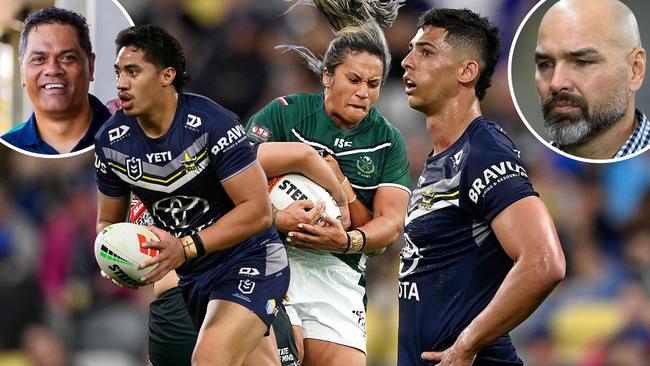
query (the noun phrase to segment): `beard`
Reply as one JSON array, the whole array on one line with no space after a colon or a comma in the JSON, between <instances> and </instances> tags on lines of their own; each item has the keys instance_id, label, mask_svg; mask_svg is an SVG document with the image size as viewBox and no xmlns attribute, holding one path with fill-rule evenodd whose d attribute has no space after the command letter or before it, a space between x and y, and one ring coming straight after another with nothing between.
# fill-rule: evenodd
<instances>
[{"instance_id":1,"label":"beard","mask_svg":"<svg viewBox=\"0 0 650 366\"><path fill-rule=\"evenodd\" d=\"M552 94L541 102L542 111L545 121L546 132L549 138L561 146L579 145L587 141L599 132L605 130L623 117L626 113L629 100L625 89L621 88L602 98L602 102L593 105L593 113L589 113L589 106L584 98L569 93L561 92ZM553 112L553 108L557 102L564 102L579 108L579 114Z\"/></svg>"}]
</instances>

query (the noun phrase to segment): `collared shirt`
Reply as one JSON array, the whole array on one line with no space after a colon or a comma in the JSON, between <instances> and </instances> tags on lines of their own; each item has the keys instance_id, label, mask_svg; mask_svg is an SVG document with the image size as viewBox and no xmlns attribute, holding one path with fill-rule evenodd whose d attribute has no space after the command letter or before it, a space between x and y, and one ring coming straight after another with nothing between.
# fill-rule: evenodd
<instances>
[{"instance_id":1,"label":"collared shirt","mask_svg":"<svg viewBox=\"0 0 650 366\"><path fill-rule=\"evenodd\" d=\"M644 113L637 109L636 114L639 121L639 125L633 132L625 143L617 152L613 158L619 158L635 153L644 149L650 145L650 123Z\"/></svg>"},{"instance_id":2,"label":"collared shirt","mask_svg":"<svg viewBox=\"0 0 650 366\"><path fill-rule=\"evenodd\" d=\"M614 159L621 158L634 153L639 152L650 146L650 123L644 113L636 108L636 116L640 123L627 140L612 158ZM551 145L561 150L565 149L555 141L550 141Z\"/></svg>"},{"instance_id":3,"label":"collared shirt","mask_svg":"<svg viewBox=\"0 0 650 366\"><path fill-rule=\"evenodd\" d=\"M38 133L37 124L35 113L33 113L28 120L13 129L2 135L1 139L15 147L32 153L53 155L61 154L41 138ZM94 144L94 137L96 133L103 124L112 115L99 99L89 93L89 100L92 111L92 117L89 128L85 134L70 152L82 150Z\"/></svg>"}]
</instances>

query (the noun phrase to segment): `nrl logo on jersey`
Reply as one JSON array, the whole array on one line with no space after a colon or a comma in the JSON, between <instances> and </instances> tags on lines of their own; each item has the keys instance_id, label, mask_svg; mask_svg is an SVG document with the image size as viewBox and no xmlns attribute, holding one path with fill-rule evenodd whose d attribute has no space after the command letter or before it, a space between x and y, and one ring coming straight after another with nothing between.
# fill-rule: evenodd
<instances>
[{"instance_id":1,"label":"nrl logo on jersey","mask_svg":"<svg viewBox=\"0 0 650 366\"><path fill-rule=\"evenodd\" d=\"M125 138L130 128L129 127L125 125L121 125L121 126L115 128L108 131L109 142L112 146L112 144L121 140Z\"/></svg>"},{"instance_id":2,"label":"nrl logo on jersey","mask_svg":"<svg viewBox=\"0 0 650 366\"><path fill-rule=\"evenodd\" d=\"M373 160L368 156L366 155L359 158L356 163L356 166L358 170L358 174L363 177L366 178L370 178L371 176L375 171L375 166Z\"/></svg>"},{"instance_id":3,"label":"nrl logo on jersey","mask_svg":"<svg viewBox=\"0 0 650 366\"><path fill-rule=\"evenodd\" d=\"M192 130L196 130L202 125L202 121L200 117L190 114L187 115L186 127L187 127Z\"/></svg>"},{"instance_id":4,"label":"nrl logo on jersey","mask_svg":"<svg viewBox=\"0 0 650 366\"><path fill-rule=\"evenodd\" d=\"M127 176L131 179L135 181L139 180L143 174L142 162L140 158L131 157L125 160L125 165L126 163Z\"/></svg>"}]
</instances>

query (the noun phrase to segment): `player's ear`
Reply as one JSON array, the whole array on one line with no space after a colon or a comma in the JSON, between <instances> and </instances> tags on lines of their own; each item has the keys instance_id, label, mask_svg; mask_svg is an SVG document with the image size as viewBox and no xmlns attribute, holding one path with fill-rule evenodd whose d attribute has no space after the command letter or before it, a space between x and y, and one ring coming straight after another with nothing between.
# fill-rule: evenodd
<instances>
[{"instance_id":1,"label":"player's ear","mask_svg":"<svg viewBox=\"0 0 650 366\"><path fill-rule=\"evenodd\" d=\"M167 87L173 84L176 74L176 70L172 67L168 67L164 69L163 69L160 76L161 78L162 85L163 87Z\"/></svg>"},{"instance_id":2,"label":"player's ear","mask_svg":"<svg viewBox=\"0 0 650 366\"><path fill-rule=\"evenodd\" d=\"M331 83L331 80L332 76L327 69L328 68L324 68L322 75L322 83L323 85L326 89L330 87Z\"/></svg>"},{"instance_id":3,"label":"player's ear","mask_svg":"<svg viewBox=\"0 0 650 366\"><path fill-rule=\"evenodd\" d=\"M96 57L95 53L90 53L88 56L88 65L89 77L89 81L94 81L94 65Z\"/></svg>"},{"instance_id":4,"label":"player's ear","mask_svg":"<svg viewBox=\"0 0 650 366\"><path fill-rule=\"evenodd\" d=\"M458 78L459 82L464 84L469 83L473 83L478 79L479 75L479 65L477 61L470 59L468 59L463 61L459 70L459 76Z\"/></svg>"},{"instance_id":5,"label":"player's ear","mask_svg":"<svg viewBox=\"0 0 650 366\"><path fill-rule=\"evenodd\" d=\"M641 48L637 48L628 56L629 74L629 86L632 92L636 92L640 89L642 84L645 77L646 67L646 53L645 49Z\"/></svg>"}]
</instances>

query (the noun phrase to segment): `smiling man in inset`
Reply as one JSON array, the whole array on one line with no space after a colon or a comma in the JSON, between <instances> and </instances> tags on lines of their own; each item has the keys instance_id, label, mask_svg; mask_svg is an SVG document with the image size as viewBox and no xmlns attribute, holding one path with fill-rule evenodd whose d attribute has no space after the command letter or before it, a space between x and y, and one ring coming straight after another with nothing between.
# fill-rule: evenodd
<instances>
[{"instance_id":1,"label":"smiling man in inset","mask_svg":"<svg viewBox=\"0 0 650 366\"><path fill-rule=\"evenodd\" d=\"M545 15L540 26L535 54L536 70L535 79L545 122L546 131L552 145L574 156L591 159L616 159L640 152L650 147L650 124L643 112L635 108L635 95L643 83L646 65L646 51L642 48L637 21L629 8L618 0L562 0L551 7Z\"/></svg>"},{"instance_id":2,"label":"smiling man in inset","mask_svg":"<svg viewBox=\"0 0 650 366\"><path fill-rule=\"evenodd\" d=\"M95 55L92 51L88 26L84 17L72 11L53 7L43 9L28 16L24 23L20 37L19 58L22 84L33 105L34 111L28 120L2 136L3 140L11 145L24 151L39 154L64 154L82 150L93 145L95 133L110 116L109 111L95 96L88 94L89 84L93 79Z\"/></svg>"}]
</instances>

